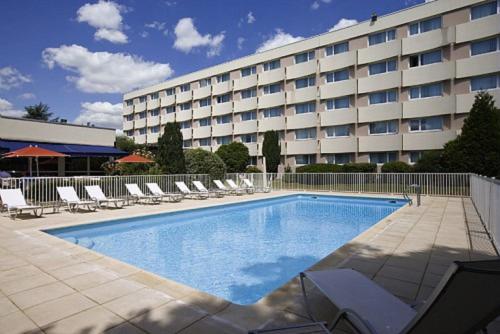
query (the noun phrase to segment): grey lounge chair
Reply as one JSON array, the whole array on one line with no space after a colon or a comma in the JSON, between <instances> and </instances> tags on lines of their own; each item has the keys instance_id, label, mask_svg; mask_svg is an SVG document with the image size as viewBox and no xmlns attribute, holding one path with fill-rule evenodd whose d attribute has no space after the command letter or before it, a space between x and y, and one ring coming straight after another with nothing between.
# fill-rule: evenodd
<instances>
[{"instance_id":1,"label":"grey lounge chair","mask_svg":"<svg viewBox=\"0 0 500 334\"><path fill-rule=\"evenodd\" d=\"M318 271L309 271L299 274L307 310L311 319L315 320L311 313L304 284L306 280L312 283L340 310L329 328L333 330L342 318L356 330L361 333L378 333L382 334L405 333L452 333L456 334L475 333L484 328L493 320L500 315L500 260L490 260L488 261L456 262L452 264L429 298L418 311L409 306L363 275L351 269L341 269Z\"/></svg>"}]
</instances>

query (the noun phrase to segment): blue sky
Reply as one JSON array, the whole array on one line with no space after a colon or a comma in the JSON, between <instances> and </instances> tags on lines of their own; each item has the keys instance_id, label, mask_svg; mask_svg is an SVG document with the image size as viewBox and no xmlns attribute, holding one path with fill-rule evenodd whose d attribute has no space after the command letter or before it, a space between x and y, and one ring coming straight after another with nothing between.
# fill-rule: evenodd
<instances>
[{"instance_id":1,"label":"blue sky","mask_svg":"<svg viewBox=\"0 0 500 334\"><path fill-rule=\"evenodd\" d=\"M80 124L88 122L103 126L121 127L121 103L123 93L212 65L328 31L338 24L342 26L365 20L374 12L381 15L423 2L423 0L224 0L128 0L102 1L77 1L1 0L0 8L0 113L8 115L21 115L24 106L41 102L48 104L55 115Z\"/></svg>"}]
</instances>

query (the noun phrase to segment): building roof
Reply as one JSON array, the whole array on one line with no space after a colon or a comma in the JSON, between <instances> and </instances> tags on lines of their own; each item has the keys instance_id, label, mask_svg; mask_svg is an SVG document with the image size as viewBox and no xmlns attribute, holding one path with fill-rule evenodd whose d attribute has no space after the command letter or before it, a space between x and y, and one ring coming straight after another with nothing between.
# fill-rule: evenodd
<instances>
[{"instance_id":1,"label":"building roof","mask_svg":"<svg viewBox=\"0 0 500 334\"><path fill-rule=\"evenodd\" d=\"M74 157L98 157L121 156L127 155L127 153L114 147L107 146L89 145L67 144L61 144L36 142L5 140L0 140L0 151L10 152L31 145L54 151Z\"/></svg>"}]
</instances>

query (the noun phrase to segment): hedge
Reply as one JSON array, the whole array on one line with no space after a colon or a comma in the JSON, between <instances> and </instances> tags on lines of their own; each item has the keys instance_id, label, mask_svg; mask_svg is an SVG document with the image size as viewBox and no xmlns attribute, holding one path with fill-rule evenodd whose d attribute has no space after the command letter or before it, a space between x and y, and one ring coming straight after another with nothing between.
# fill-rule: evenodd
<instances>
[{"instance_id":1,"label":"hedge","mask_svg":"<svg viewBox=\"0 0 500 334\"><path fill-rule=\"evenodd\" d=\"M344 165L328 164L312 164L303 166L296 168L296 173L373 173L377 171L377 167L376 164L364 163L349 163Z\"/></svg>"},{"instance_id":2,"label":"hedge","mask_svg":"<svg viewBox=\"0 0 500 334\"><path fill-rule=\"evenodd\" d=\"M388 162L384 164L383 165L381 169L382 174L383 173L409 173L413 171L413 167L404 162L400 161L394 161L392 162Z\"/></svg>"}]
</instances>

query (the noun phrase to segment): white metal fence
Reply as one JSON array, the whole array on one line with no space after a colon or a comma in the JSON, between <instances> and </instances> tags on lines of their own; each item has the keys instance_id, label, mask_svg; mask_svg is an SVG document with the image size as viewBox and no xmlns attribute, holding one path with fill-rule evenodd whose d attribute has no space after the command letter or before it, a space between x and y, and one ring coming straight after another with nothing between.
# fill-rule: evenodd
<instances>
[{"instance_id":1,"label":"white metal fence","mask_svg":"<svg viewBox=\"0 0 500 334\"><path fill-rule=\"evenodd\" d=\"M483 176L471 175L470 183L471 193L471 198L481 219L489 233L497 249L500 250L500 181Z\"/></svg>"}]
</instances>

